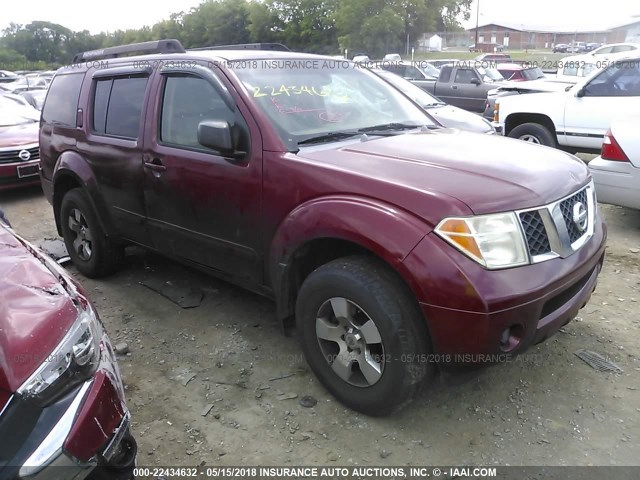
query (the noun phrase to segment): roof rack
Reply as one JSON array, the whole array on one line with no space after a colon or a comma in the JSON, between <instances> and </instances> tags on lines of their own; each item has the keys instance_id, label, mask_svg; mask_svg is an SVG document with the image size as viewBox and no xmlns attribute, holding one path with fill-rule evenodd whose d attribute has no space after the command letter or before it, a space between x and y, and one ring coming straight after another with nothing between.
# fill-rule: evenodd
<instances>
[{"instance_id":1,"label":"roof rack","mask_svg":"<svg viewBox=\"0 0 640 480\"><path fill-rule=\"evenodd\" d=\"M291 51L289 48L282 44L278 43L251 43L247 44L221 45L192 48L188 49L194 51L207 50L261 50L284 51Z\"/></svg>"},{"instance_id":2,"label":"roof rack","mask_svg":"<svg viewBox=\"0 0 640 480\"><path fill-rule=\"evenodd\" d=\"M185 53L186 51L180 42L174 39L150 41L130 44L83 52L75 55L72 62L79 63L85 61L103 59L114 58L128 54L136 53L140 54L163 53Z\"/></svg>"}]
</instances>

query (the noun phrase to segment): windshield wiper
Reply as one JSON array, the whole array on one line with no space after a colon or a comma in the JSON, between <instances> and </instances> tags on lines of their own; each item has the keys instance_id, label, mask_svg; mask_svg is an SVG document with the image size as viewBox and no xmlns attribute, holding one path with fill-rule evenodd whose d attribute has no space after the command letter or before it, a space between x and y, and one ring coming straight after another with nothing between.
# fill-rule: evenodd
<instances>
[{"instance_id":1,"label":"windshield wiper","mask_svg":"<svg viewBox=\"0 0 640 480\"><path fill-rule=\"evenodd\" d=\"M388 130L397 130L416 129L422 127L423 125L410 124L402 123L387 123L359 129L358 132L362 133L383 131Z\"/></svg>"},{"instance_id":2,"label":"windshield wiper","mask_svg":"<svg viewBox=\"0 0 640 480\"><path fill-rule=\"evenodd\" d=\"M297 142L299 145L315 143L319 143L327 141L337 140L359 135L362 133L358 131L346 131L344 132L333 132L308 138L304 140Z\"/></svg>"}]
</instances>

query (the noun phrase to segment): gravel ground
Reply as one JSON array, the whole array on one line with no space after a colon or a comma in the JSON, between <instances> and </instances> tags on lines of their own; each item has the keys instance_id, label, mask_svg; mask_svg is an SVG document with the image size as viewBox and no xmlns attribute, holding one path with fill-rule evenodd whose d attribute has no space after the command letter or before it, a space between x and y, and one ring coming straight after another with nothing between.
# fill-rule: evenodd
<instances>
[{"instance_id":1,"label":"gravel ground","mask_svg":"<svg viewBox=\"0 0 640 480\"><path fill-rule=\"evenodd\" d=\"M115 344L129 352L119 357L139 448L138 465L421 465L427 464L542 465L640 465L640 367L638 346L640 291L640 212L605 205L600 206L610 228L607 256L596 293L574 321L545 343L535 346L517 360L462 377L443 377L406 409L389 418L373 419L346 409L331 397L308 370L296 341L281 335L271 301L144 252L132 252L125 269L99 282L82 277L70 267L92 297ZM0 203L16 230L31 241L57 237L51 209L38 188L2 194ZM154 281L204 292L201 306L185 310L140 283L145 281ZM620 374L598 372L572 354L579 349L595 350L624 369ZM318 400L313 408L302 407L299 400L307 394Z\"/></svg>"}]
</instances>

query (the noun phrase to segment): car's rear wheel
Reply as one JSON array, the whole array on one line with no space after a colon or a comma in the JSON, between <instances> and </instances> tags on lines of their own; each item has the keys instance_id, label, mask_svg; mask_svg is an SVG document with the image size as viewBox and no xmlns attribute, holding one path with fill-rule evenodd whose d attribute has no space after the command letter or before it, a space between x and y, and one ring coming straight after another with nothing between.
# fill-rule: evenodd
<instances>
[{"instance_id":1,"label":"car's rear wheel","mask_svg":"<svg viewBox=\"0 0 640 480\"><path fill-rule=\"evenodd\" d=\"M61 203L60 218L64 241L70 256L77 269L84 275L91 278L99 278L114 272L121 264L124 253L124 247L111 241L104 233L86 193L79 187L66 193Z\"/></svg>"},{"instance_id":2,"label":"car's rear wheel","mask_svg":"<svg viewBox=\"0 0 640 480\"><path fill-rule=\"evenodd\" d=\"M547 127L537 123L525 123L514 128L508 135L509 137L519 139L531 143L538 144L555 148L557 146L555 137Z\"/></svg>"},{"instance_id":3,"label":"car's rear wheel","mask_svg":"<svg viewBox=\"0 0 640 480\"><path fill-rule=\"evenodd\" d=\"M306 278L298 294L296 313L298 333L303 350L309 364L319 379L332 394L350 408L374 416L388 415L409 403L436 367L430 361L430 342L422 315L413 296L394 271L378 260L357 256L335 260L318 268Z\"/></svg>"}]
</instances>

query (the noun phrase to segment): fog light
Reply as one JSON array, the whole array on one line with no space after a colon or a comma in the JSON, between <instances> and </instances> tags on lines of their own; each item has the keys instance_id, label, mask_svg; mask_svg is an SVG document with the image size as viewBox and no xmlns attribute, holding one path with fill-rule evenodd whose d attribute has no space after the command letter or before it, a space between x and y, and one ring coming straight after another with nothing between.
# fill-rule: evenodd
<instances>
[{"instance_id":1,"label":"fog light","mask_svg":"<svg viewBox=\"0 0 640 480\"><path fill-rule=\"evenodd\" d=\"M514 350L520 344L524 330L523 325L516 324L504 330L501 335L500 342L500 349L505 352L509 352Z\"/></svg>"}]
</instances>

